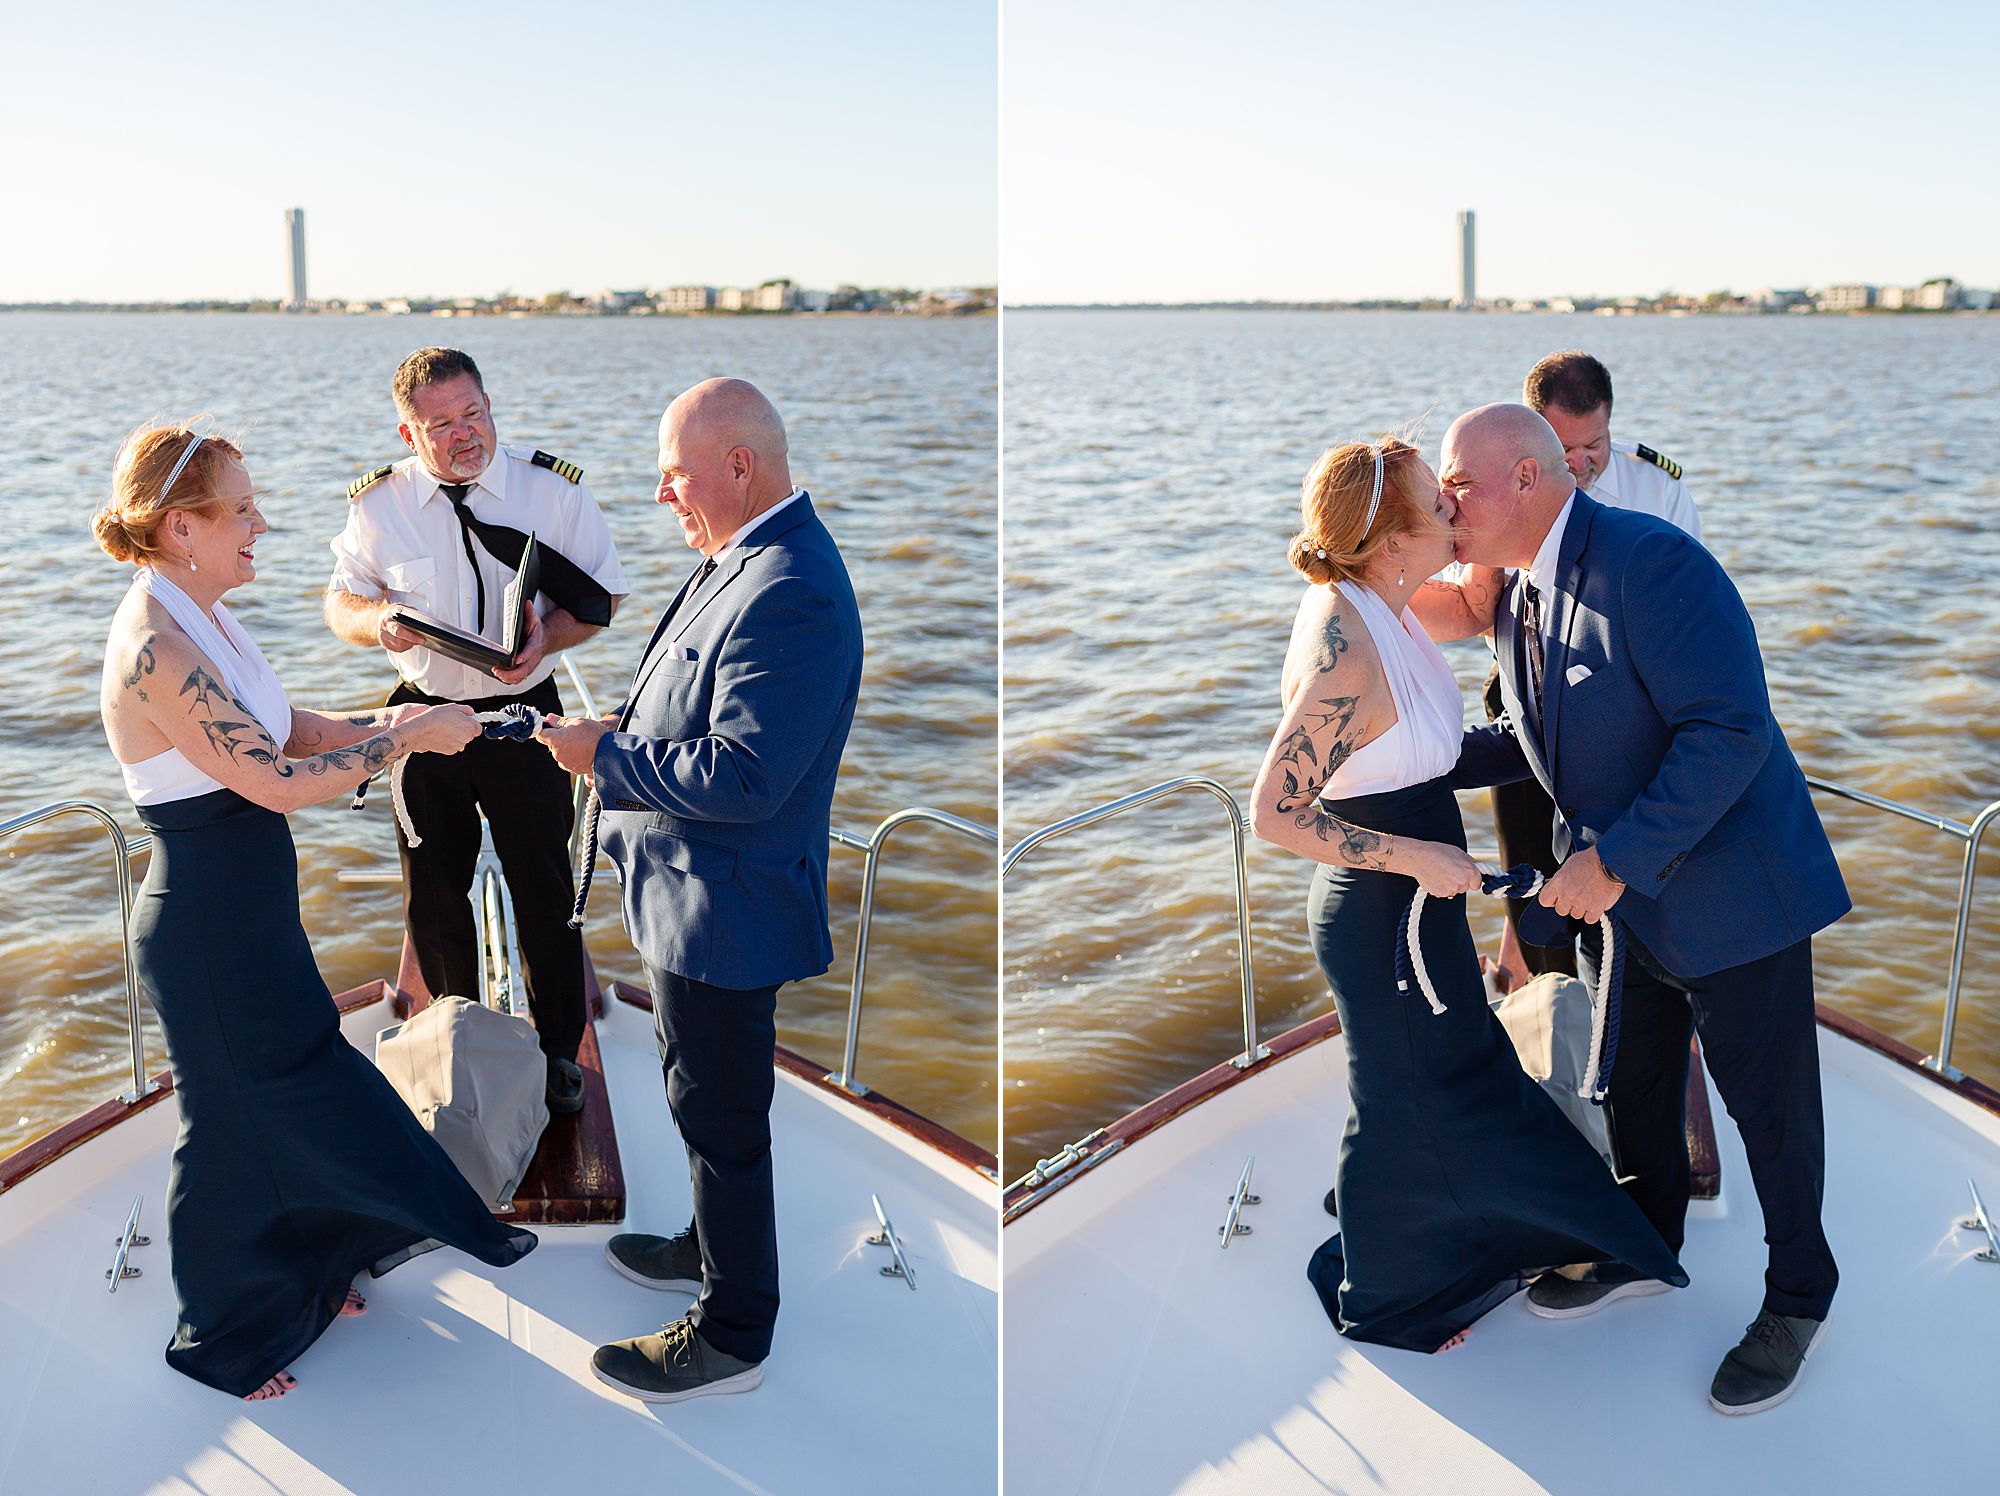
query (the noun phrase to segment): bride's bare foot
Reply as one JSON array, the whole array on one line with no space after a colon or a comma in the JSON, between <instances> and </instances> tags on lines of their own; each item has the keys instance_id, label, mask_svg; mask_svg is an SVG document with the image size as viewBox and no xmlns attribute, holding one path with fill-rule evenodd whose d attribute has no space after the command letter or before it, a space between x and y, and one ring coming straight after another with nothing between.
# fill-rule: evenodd
<instances>
[{"instance_id":1,"label":"bride's bare foot","mask_svg":"<svg viewBox=\"0 0 2000 1496\"><path fill-rule=\"evenodd\" d=\"M1455 1348L1465 1343L1469 1337L1469 1331L1461 1331L1436 1348L1434 1354L1440 1354Z\"/></svg>"},{"instance_id":2,"label":"bride's bare foot","mask_svg":"<svg viewBox=\"0 0 2000 1496\"><path fill-rule=\"evenodd\" d=\"M351 1317L360 1315L366 1312L367 1306L366 1302L357 1289L350 1287L347 1292L345 1300L339 1312L341 1317Z\"/></svg>"},{"instance_id":3,"label":"bride's bare foot","mask_svg":"<svg viewBox=\"0 0 2000 1496\"><path fill-rule=\"evenodd\" d=\"M244 1396L243 1401L257 1401L275 1399L283 1396L298 1386L297 1379L287 1371L281 1371L256 1390Z\"/></svg>"}]
</instances>

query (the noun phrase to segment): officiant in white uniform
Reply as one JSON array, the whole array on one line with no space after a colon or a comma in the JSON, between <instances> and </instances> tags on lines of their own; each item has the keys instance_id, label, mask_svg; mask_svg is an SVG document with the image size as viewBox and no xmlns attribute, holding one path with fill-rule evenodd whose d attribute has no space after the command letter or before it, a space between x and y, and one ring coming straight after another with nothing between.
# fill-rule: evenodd
<instances>
[{"instance_id":1,"label":"officiant in white uniform","mask_svg":"<svg viewBox=\"0 0 2000 1496\"><path fill-rule=\"evenodd\" d=\"M324 603L328 627L345 642L385 650L398 676L389 704L463 702L484 713L517 701L546 714L563 711L554 677L558 654L602 631L627 588L610 530L575 464L543 452L498 444L489 400L474 360L459 350L431 347L410 354L394 376L398 429L412 455L362 475L349 487L347 524L331 545L336 560ZM582 1079L575 1060L585 1024L582 936L568 924L575 891L567 854L572 815L569 778L535 742L480 739L454 758L410 765L403 786L417 846L398 828L407 930L425 983L432 993L474 994L478 978L477 938L468 898L484 812L513 902L534 1019L547 1061L550 1110L573 1113L582 1106ZM515 668L486 672L421 646L418 636L389 621L398 606L496 641L503 636L502 601L529 534L540 557L540 585Z\"/></svg>"}]
</instances>

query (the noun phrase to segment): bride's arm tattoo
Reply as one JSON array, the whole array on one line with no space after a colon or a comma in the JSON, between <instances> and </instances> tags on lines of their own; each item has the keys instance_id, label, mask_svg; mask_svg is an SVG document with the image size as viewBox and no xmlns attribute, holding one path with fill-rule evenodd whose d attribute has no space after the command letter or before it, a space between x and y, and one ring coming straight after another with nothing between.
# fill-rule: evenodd
<instances>
[{"instance_id":1,"label":"bride's arm tattoo","mask_svg":"<svg viewBox=\"0 0 2000 1496\"><path fill-rule=\"evenodd\" d=\"M1355 695L1331 695L1318 698L1296 727L1281 741L1275 765L1281 780L1275 808L1291 817L1299 829L1312 831L1318 840L1332 846L1347 865L1383 871L1394 850L1393 838L1358 827L1322 809L1316 802L1319 793L1355 751L1360 698ZM1320 677L1331 673L1349 647L1336 612L1326 620L1313 644L1312 669Z\"/></svg>"},{"instance_id":2,"label":"bride's arm tattoo","mask_svg":"<svg viewBox=\"0 0 2000 1496\"><path fill-rule=\"evenodd\" d=\"M291 778L300 766L312 777L364 766L372 776L401 752L393 735L385 732L358 744L295 760L287 760L275 741L256 719L254 713L201 665L188 675L179 694L193 697L188 714L203 716L199 724L214 752L271 766L280 777ZM218 703L240 714L243 720L219 715Z\"/></svg>"},{"instance_id":3,"label":"bride's arm tattoo","mask_svg":"<svg viewBox=\"0 0 2000 1496\"><path fill-rule=\"evenodd\" d=\"M153 648L156 635L148 634L139 647L130 670L121 676L121 686L134 691L140 701L150 703L150 696L140 683L142 678L152 675L156 668L156 659Z\"/></svg>"}]
</instances>

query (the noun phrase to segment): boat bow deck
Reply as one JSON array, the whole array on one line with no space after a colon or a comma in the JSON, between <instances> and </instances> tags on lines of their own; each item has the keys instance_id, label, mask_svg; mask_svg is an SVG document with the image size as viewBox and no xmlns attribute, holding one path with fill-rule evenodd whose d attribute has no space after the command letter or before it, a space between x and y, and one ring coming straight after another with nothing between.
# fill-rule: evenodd
<instances>
[{"instance_id":1,"label":"boat bow deck","mask_svg":"<svg viewBox=\"0 0 2000 1496\"><path fill-rule=\"evenodd\" d=\"M1824 1028L1820 1036L1828 1119L1827 1223L1844 1279L1828 1330L1793 1401L1758 1416L1725 1420L1706 1406L1709 1376L1758 1309L1765 1248L1740 1137L1718 1107L1722 1197L1693 1208L1684 1260L1694 1282L1684 1291L1619 1304L1583 1321L1543 1322L1510 1300L1477 1324L1464 1347L1430 1357L1344 1341L1328 1323L1304 1274L1309 1253L1333 1228L1322 1207L1346 1110L1345 1050L1337 1037L1298 1052L1193 1108L1041 1202L1007 1227L1007 1469L1013 1489L1132 1496L1142 1493L1616 1493L1781 1490L1879 1493L1962 1477L1990 1483L1990 1460L1975 1434L1991 1401L2000 1336L2000 1268L1973 1260L1981 1238L1953 1225L1968 1209L1967 1176L2000 1197L2000 1117ZM1218 1232L1246 1158L1255 1155L1254 1204L1242 1213L1253 1232L1219 1251Z\"/></svg>"},{"instance_id":2,"label":"boat bow deck","mask_svg":"<svg viewBox=\"0 0 2000 1496\"><path fill-rule=\"evenodd\" d=\"M773 1116L785 1306L766 1379L753 1394L647 1407L597 1382L587 1364L596 1343L650 1332L686 1308L686 1295L649 1292L618 1276L604 1260L604 1242L618 1229L677 1231L689 1218L687 1165L666 1109L648 1013L613 1001L598 1027L632 1207L626 1224L541 1228L539 1250L504 1272L444 1250L362 1283L371 1305L362 1319L338 1321L295 1366L301 1389L279 1402L245 1406L173 1373L161 1358L174 1315L162 1205L176 1120L171 1100L135 1114L0 1196L0 1491L202 1492L202 1496L516 1489L707 1492L991 1490L996 1456L993 1420L968 1414L997 1405L997 1220L991 1182L885 1122L781 1070ZM104 1274L136 1193L153 1243L132 1256L144 1275L107 1295ZM870 1194L880 1194L918 1273L919 1291L880 1274L889 1250L863 1243L877 1229ZM364 1050L391 1015L379 1002L347 1014L344 1031Z\"/></svg>"}]
</instances>

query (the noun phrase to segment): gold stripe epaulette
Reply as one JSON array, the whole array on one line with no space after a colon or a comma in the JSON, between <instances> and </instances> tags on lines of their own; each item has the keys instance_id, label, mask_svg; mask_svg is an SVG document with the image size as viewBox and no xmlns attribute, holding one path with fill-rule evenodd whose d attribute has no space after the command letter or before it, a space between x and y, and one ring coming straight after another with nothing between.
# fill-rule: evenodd
<instances>
[{"instance_id":1,"label":"gold stripe epaulette","mask_svg":"<svg viewBox=\"0 0 2000 1496\"><path fill-rule=\"evenodd\" d=\"M533 465L551 470L573 484L579 483L583 476L583 471L578 465L555 457L544 451L536 450L530 459Z\"/></svg>"},{"instance_id":2,"label":"gold stripe epaulette","mask_svg":"<svg viewBox=\"0 0 2000 1496\"><path fill-rule=\"evenodd\" d=\"M394 464L379 467L357 478L347 489L347 498L351 502L376 483L394 471Z\"/></svg>"},{"instance_id":3,"label":"gold stripe epaulette","mask_svg":"<svg viewBox=\"0 0 2000 1496\"><path fill-rule=\"evenodd\" d=\"M1682 478L1682 470L1679 464L1643 444L1638 444L1635 450L1636 456L1661 468L1671 477L1677 480Z\"/></svg>"}]
</instances>

